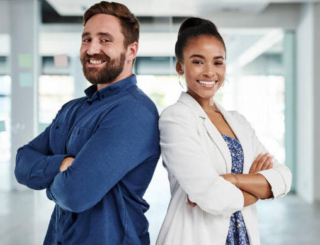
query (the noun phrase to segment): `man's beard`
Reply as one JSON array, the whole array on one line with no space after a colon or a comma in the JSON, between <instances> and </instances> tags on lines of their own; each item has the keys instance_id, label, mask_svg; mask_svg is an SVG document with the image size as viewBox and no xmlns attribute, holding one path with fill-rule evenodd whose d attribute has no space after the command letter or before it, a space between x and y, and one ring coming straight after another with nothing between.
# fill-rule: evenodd
<instances>
[{"instance_id":1,"label":"man's beard","mask_svg":"<svg viewBox=\"0 0 320 245\"><path fill-rule=\"evenodd\" d=\"M84 56L81 61L83 66L83 72L87 80L91 83L95 85L100 84L108 84L113 82L120 74L123 70L125 62L125 52L121 53L119 58L111 60L109 56L105 55L95 55L91 56L87 55ZM105 60L104 65L102 68L89 67L85 66L90 58L100 59L101 60Z\"/></svg>"}]
</instances>

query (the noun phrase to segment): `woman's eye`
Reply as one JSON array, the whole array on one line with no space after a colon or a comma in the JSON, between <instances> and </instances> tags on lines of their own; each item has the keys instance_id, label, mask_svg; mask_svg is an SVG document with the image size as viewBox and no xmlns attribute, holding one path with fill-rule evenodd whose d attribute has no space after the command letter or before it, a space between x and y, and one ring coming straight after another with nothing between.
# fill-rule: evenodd
<instances>
[{"instance_id":1,"label":"woman's eye","mask_svg":"<svg viewBox=\"0 0 320 245\"><path fill-rule=\"evenodd\" d=\"M201 61L195 60L191 63L198 64L203 64L203 62Z\"/></svg>"},{"instance_id":2,"label":"woman's eye","mask_svg":"<svg viewBox=\"0 0 320 245\"><path fill-rule=\"evenodd\" d=\"M216 62L215 65L223 65L223 62Z\"/></svg>"}]
</instances>

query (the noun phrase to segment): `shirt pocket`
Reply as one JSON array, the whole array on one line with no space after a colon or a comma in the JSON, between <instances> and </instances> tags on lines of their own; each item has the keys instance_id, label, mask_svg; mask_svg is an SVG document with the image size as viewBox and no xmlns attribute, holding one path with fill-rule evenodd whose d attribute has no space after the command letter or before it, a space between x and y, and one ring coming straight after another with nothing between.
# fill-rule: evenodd
<instances>
[{"instance_id":1,"label":"shirt pocket","mask_svg":"<svg viewBox=\"0 0 320 245\"><path fill-rule=\"evenodd\" d=\"M76 156L78 153L90 138L91 137L93 132L93 128L79 127L74 127L71 134L67 144L67 153L72 155Z\"/></svg>"},{"instance_id":2,"label":"shirt pocket","mask_svg":"<svg viewBox=\"0 0 320 245\"><path fill-rule=\"evenodd\" d=\"M61 124L57 123L53 123L50 132L50 145L53 155L62 154L64 154L64 150L65 142L68 130L68 126Z\"/></svg>"}]
</instances>

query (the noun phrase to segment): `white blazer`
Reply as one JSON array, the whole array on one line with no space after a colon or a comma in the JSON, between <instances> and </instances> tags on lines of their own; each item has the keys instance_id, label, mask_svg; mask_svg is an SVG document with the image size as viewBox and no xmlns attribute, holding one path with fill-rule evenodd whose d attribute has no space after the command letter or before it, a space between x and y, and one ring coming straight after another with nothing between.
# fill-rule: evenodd
<instances>
[{"instance_id":1,"label":"white blazer","mask_svg":"<svg viewBox=\"0 0 320 245\"><path fill-rule=\"evenodd\" d=\"M188 94L183 92L177 103L165 109L161 115L159 123L160 131L160 140L163 162L168 171L171 193L172 197L156 243L158 245L225 245L230 222L230 216L235 212L241 210L245 222L250 244L255 245L260 244L256 204L244 207L244 199L241 191L231 183L219 176L231 172L232 159L227 145L221 135L196 100ZM253 162L259 153L268 152L256 136L255 132L243 116L236 112L226 111L216 102L218 108L242 145L244 157L243 174L248 173ZM273 159L274 168L260 172L271 185L274 198L286 195L290 191L292 177L289 169ZM191 201L196 203L195 208L187 204L187 195Z\"/></svg>"}]
</instances>

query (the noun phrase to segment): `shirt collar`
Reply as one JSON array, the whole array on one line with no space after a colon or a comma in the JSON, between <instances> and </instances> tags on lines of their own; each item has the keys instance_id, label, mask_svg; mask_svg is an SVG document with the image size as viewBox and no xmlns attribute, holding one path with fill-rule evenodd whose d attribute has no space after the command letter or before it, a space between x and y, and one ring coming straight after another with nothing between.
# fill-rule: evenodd
<instances>
[{"instance_id":1,"label":"shirt collar","mask_svg":"<svg viewBox=\"0 0 320 245\"><path fill-rule=\"evenodd\" d=\"M103 99L111 96L127 89L137 84L136 77L134 74L124 79L112 84L107 86L101 90L97 90L97 85L92 85L89 87L84 91L87 97L87 101L91 102L98 99L101 100Z\"/></svg>"}]
</instances>

